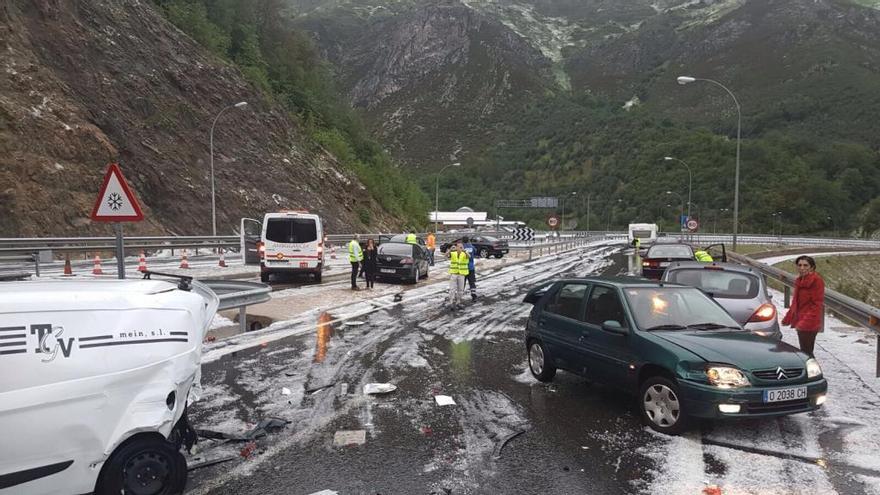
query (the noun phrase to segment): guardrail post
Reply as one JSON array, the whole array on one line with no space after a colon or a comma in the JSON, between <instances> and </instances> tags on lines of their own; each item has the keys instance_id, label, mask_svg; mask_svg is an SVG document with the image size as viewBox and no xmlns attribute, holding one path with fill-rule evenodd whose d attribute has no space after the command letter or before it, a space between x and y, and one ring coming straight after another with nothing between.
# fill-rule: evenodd
<instances>
[{"instance_id":1,"label":"guardrail post","mask_svg":"<svg viewBox=\"0 0 880 495\"><path fill-rule=\"evenodd\" d=\"M528 259L531 260L532 260L532 253L533 249L530 245L528 251L529 255Z\"/></svg>"},{"instance_id":2,"label":"guardrail post","mask_svg":"<svg viewBox=\"0 0 880 495\"><path fill-rule=\"evenodd\" d=\"M40 277L40 257L39 253L35 252L34 254L33 252L33 256L35 267L35 273L36 277Z\"/></svg>"},{"instance_id":3,"label":"guardrail post","mask_svg":"<svg viewBox=\"0 0 880 495\"><path fill-rule=\"evenodd\" d=\"M246 306L240 306L239 309L239 320L240 332L243 333L247 332L246 311Z\"/></svg>"},{"instance_id":4,"label":"guardrail post","mask_svg":"<svg viewBox=\"0 0 880 495\"><path fill-rule=\"evenodd\" d=\"M789 286L788 285L784 285L784 305L785 309L790 307L790 302L791 290Z\"/></svg>"}]
</instances>

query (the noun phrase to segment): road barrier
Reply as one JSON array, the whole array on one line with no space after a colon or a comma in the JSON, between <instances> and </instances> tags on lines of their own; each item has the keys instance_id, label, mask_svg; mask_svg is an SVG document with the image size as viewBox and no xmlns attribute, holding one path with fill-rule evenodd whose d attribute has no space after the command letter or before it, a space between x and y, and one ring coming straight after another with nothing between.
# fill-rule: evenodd
<instances>
[{"instance_id":1,"label":"road barrier","mask_svg":"<svg viewBox=\"0 0 880 495\"><path fill-rule=\"evenodd\" d=\"M263 303L270 300L271 287L263 283L240 281L207 279L209 280L199 280L199 282L206 285L218 295L220 302L218 310L239 309L239 327L241 332L244 333L248 330L247 325L246 310L247 306Z\"/></svg>"},{"instance_id":2,"label":"road barrier","mask_svg":"<svg viewBox=\"0 0 880 495\"><path fill-rule=\"evenodd\" d=\"M876 376L880 378L880 309L830 289L826 288L824 301L827 308L849 320L859 326L872 330L877 333L877 341ZM791 293L796 279L795 275L746 256L737 253L727 252L728 258L740 263L754 268L767 278L775 280L783 284L784 288L784 306L789 308Z\"/></svg>"}]
</instances>

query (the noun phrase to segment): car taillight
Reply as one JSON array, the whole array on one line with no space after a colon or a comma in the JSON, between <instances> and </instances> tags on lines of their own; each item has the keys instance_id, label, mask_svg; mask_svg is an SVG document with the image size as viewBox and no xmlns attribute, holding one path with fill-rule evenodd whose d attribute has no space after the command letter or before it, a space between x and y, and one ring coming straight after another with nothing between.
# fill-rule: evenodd
<instances>
[{"instance_id":1,"label":"car taillight","mask_svg":"<svg viewBox=\"0 0 880 495\"><path fill-rule=\"evenodd\" d=\"M320 256L323 254L323 242L319 242L318 244L317 251L317 255Z\"/></svg>"},{"instance_id":2,"label":"car taillight","mask_svg":"<svg viewBox=\"0 0 880 495\"><path fill-rule=\"evenodd\" d=\"M655 267L659 266L659 262L651 260L646 260L642 262L642 266L645 267Z\"/></svg>"},{"instance_id":3,"label":"car taillight","mask_svg":"<svg viewBox=\"0 0 880 495\"><path fill-rule=\"evenodd\" d=\"M406 257L401 260L401 264L405 264L403 265L409 264L413 264L414 260L410 257Z\"/></svg>"},{"instance_id":4,"label":"car taillight","mask_svg":"<svg viewBox=\"0 0 880 495\"><path fill-rule=\"evenodd\" d=\"M769 321L776 318L776 309L774 305L767 303L760 306L753 314L748 320L748 322L762 322Z\"/></svg>"},{"instance_id":5,"label":"car taillight","mask_svg":"<svg viewBox=\"0 0 880 495\"><path fill-rule=\"evenodd\" d=\"M265 256L265 246L262 242L258 242L257 245L257 249L258 253L261 258Z\"/></svg>"}]
</instances>

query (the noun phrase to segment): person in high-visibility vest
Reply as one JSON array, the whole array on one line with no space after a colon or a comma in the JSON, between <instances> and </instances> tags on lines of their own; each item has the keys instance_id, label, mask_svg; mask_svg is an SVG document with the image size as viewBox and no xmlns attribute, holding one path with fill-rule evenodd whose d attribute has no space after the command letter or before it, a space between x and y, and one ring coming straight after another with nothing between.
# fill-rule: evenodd
<instances>
[{"instance_id":1,"label":"person in high-visibility vest","mask_svg":"<svg viewBox=\"0 0 880 495\"><path fill-rule=\"evenodd\" d=\"M359 290L357 283L357 279L361 261L363 261L363 251L360 245L360 235L356 234L354 238L348 243L349 260L351 264L351 290Z\"/></svg>"},{"instance_id":2,"label":"person in high-visibility vest","mask_svg":"<svg viewBox=\"0 0 880 495\"><path fill-rule=\"evenodd\" d=\"M450 279L448 300L447 305L453 310L464 308L461 302L464 289L465 276L469 273L467 267L469 257L465 251L461 242L458 242L453 249L446 254L449 259L449 273Z\"/></svg>"},{"instance_id":3,"label":"person in high-visibility vest","mask_svg":"<svg viewBox=\"0 0 880 495\"><path fill-rule=\"evenodd\" d=\"M416 244L418 243L416 235L413 233L407 233L405 242L409 244Z\"/></svg>"},{"instance_id":4,"label":"person in high-visibility vest","mask_svg":"<svg viewBox=\"0 0 880 495\"><path fill-rule=\"evenodd\" d=\"M426 247L428 251L429 255L429 262L430 266L434 266L434 257L436 245L436 240L435 236L433 232L429 232L426 239Z\"/></svg>"},{"instance_id":5,"label":"person in high-visibility vest","mask_svg":"<svg viewBox=\"0 0 880 495\"><path fill-rule=\"evenodd\" d=\"M462 239L464 249L469 258L467 269L468 269L465 279L470 289L470 293L472 301L476 301L477 298L476 289L475 260L477 252L475 247L471 243L469 237L465 236Z\"/></svg>"},{"instance_id":6,"label":"person in high-visibility vest","mask_svg":"<svg viewBox=\"0 0 880 495\"><path fill-rule=\"evenodd\" d=\"M694 255L696 260L702 262L712 262L714 261L712 257L707 251L703 250L697 250L699 251L695 251Z\"/></svg>"}]
</instances>

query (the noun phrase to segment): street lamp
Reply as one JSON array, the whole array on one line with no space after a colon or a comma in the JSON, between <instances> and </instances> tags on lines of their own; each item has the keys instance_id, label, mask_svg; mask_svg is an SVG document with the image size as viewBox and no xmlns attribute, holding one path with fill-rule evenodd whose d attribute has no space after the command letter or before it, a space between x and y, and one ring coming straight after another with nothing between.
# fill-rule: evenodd
<instances>
[{"instance_id":1,"label":"street lamp","mask_svg":"<svg viewBox=\"0 0 880 495\"><path fill-rule=\"evenodd\" d=\"M837 238L838 236L836 223L833 217L829 215L828 214L827 219L832 222L834 237Z\"/></svg>"},{"instance_id":2,"label":"street lamp","mask_svg":"<svg viewBox=\"0 0 880 495\"><path fill-rule=\"evenodd\" d=\"M664 161L676 161L680 163L685 166L688 172L689 176L688 199L687 204L688 202L687 215L689 220L691 216L690 211L691 200L692 194L692 172L688 164L684 161L680 159L673 157L668 156L664 157Z\"/></svg>"},{"instance_id":3,"label":"street lamp","mask_svg":"<svg viewBox=\"0 0 880 495\"><path fill-rule=\"evenodd\" d=\"M435 223L434 229L435 235L438 231L439 203L439 180L440 176L445 169L451 167L457 167L461 165L461 162L456 162L443 167L438 173L436 177L435 188L435 213L434 211Z\"/></svg>"},{"instance_id":4,"label":"street lamp","mask_svg":"<svg viewBox=\"0 0 880 495\"><path fill-rule=\"evenodd\" d=\"M562 207L561 232L565 232L564 231L565 222L564 224L565 217L565 202L566 196L562 196ZM576 196L578 192L572 192L571 191L570 196Z\"/></svg>"},{"instance_id":5,"label":"street lamp","mask_svg":"<svg viewBox=\"0 0 880 495\"><path fill-rule=\"evenodd\" d=\"M213 121L210 132L210 162L211 184L212 225L212 235L217 236L216 221L216 213L215 190L214 167L213 140L213 136L215 125L222 114L227 110L234 108L241 108L247 105L247 102L243 101L224 108L219 112Z\"/></svg>"},{"instance_id":6,"label":"street lamp","mask_svg":"<svg viewBox=\"0 0 880 495\"><path fill-rule=\"evenodd\" d=\"M711 79L698 78L687 76L681 76L677 78L678 84L683 85L689 84L698 81L708 82L716 85L724 89L732 98L735 104L738 115L737 142L736 155L734 208L733 229L733 249L735 250L737 246L738 223L739 187L740 170L741 130L742 117L740 104L733 92L725 86L719 82Z\"/></svg>"}]
</instances>

